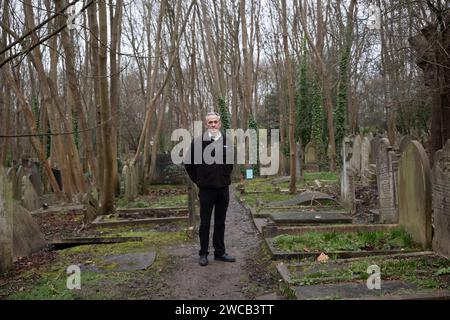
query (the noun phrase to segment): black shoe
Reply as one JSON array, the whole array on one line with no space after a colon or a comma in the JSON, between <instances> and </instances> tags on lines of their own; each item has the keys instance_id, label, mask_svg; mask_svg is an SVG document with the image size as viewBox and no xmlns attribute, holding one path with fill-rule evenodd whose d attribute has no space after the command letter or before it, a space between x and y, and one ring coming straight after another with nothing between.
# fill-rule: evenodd
<instances>
[{"instance_id":1,"label":"black shoe","mask_svg":"<svg viewBox=\"0 0 450 320\"><path fill-rule=\"evenodd\" d=\"M220 256L215 256L215 260L218 260L226 262L235 262L236 260L236 258L227 254L224 254Z\"/></svg>"},{"instance_id":2,"label":"black shoe","mask_svg":"<svg viewBox=\"0 0 450 320\"><path fill-rule=\"evenodd\" d=\"M202 266L207 266L208 264L208 262L207 255L201 255L199 259L199 264Z\"/></svg>"}]
</instances>

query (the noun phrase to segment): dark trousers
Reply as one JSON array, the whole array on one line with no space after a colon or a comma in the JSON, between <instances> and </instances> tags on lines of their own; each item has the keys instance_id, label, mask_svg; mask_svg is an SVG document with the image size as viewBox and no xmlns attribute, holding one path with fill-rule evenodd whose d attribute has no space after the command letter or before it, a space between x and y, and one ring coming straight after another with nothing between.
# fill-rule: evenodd
<instances>
[{"instance_id":1,"label":"dark trousers","mask_svg":"<svg viewBox=\"0 0 450 320\"><path fill-rule=\"evenodd\" d=\"M217 189L199 189L200 209L200 226L199 230L200 246L199 255L208 255L209 241L209 236L212 212L214 207L215 216L214 214L214 228L213 239L214 255L220 256L225 253L224 235L226 214L229 202L229 188L228 187Z\"/></svg>"}]
</instances>

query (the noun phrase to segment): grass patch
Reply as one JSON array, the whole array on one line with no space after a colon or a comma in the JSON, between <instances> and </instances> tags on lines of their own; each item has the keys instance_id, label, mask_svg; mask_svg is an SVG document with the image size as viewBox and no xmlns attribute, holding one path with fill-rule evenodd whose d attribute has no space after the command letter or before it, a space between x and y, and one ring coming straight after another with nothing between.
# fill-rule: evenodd
<instances>
[{"instance_id":1,"label":"grass patch","mask_svg":"<svg viewBox=\"0 0 450 320\"><path fill-rule=\"evenodd\" d=\"M244 201L251 206L256 206L256 201L258 197L260 199L266 204L271 202L282 201L293 199L299 195L283 194L279 194L271 192L266 192L268 193L250 194L238 195L239 198L240 196L241 201Z\"/></svg>"},{"instance_id":2,"label":"grass patch","mask_svg":"<svg viewBox=\"0 0 450 320\"><path fill-rule=\"evenodd\" d=\"M295 284L307 286L316 284L355 281L365 281L370 276L367 272L368 267L375 264L380 267L381 277L382 280L399 280L415 284L421 288L433 289L448 288L448 282L436 275L436 269L448 266L450 260L443 258L435 258L431 259L428 257L401 259L388 259L380 257L374 258L366 258L333 268L327 265L318 266L323 270L317 270L318 264L314 262L306 264L301 267L290 267L292 278Z\"/></svg>"},{"instance_id":3,"label":"grass patch","mask_svg":"<svg viewBox=\"0 0 450 320\"><path fill-rule=\"evenodd\" d=\"M280 235L274 238L273 243L276 248L286 252L299 252L318 251L322 252L341 251L389 250L403 248L410 248L414 247L411 236L401 229L395 229L388 232L381 231L371 232L345 233L327 232L310 232L303 235Z\"/></svg>"},{"instance_id":4,"label":"grass patch","mask_svg":"<svg viewBox=\"0 0 450 320\"><path fill-rule=\"evenodd\" d=\"M135 242L79 246L59 251L57 260L51 264L23 272L20 277L23 281L19 288L6 294L6 299L33 300L66 300L89 299L126 299L134 297L142 297L147 298L167 290L161 280L161 273L169 271L174 262L174 258L166 254L164 250L165 246L180 244L188 241L185 232L127 231L120 231L111 236L143 236L143 242ZM155 262L147 270L128 272L112 272L98 273L81 270L81 290L68 290L66 284L68 275L66 271L68 266L73 264L80 265L92 263L97 264L103 262L102 257L108 255L144 252L155 251L157 255ZM104 265L102 270L107 271L117 267L113 263Z\"/></svg>"}]
</instances>

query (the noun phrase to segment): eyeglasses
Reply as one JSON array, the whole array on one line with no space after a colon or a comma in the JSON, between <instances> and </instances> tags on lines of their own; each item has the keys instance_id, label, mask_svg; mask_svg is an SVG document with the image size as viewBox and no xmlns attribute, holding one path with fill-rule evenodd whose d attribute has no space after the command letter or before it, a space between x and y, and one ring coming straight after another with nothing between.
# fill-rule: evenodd
<instances>
[{"instance_id":1,"label":"eyeglasses","mask_svg":"<svg viewBox=\"0 0 450 320\"><path fill-rule=\"evenodd\" d=\"M220 122L217 120L210 120L212 121L208 121L209 126L210 125L213 124L217 124Z\"/></svg>"}]
</instances>

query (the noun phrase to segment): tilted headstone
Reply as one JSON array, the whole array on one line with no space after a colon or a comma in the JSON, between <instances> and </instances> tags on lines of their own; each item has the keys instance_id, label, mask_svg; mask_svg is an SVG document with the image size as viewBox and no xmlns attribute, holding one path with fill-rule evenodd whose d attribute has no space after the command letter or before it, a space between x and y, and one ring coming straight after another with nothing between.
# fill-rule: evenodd
<instances>
[{"instance_id":1,"label":"tilted headstone","mask_svg":"<svg viewBox=\"0 0 450 320\"><path fill-rule=\"evenodd\" d=\"M411 141L406 147L400 158L399 167L399 223L412 237L414 241L422 245L423 249L431 247L432 235L431 214L432 206L431 202L432 198L431 173L429 161L424 149L418 141Z\"/></svg>"},{"instance_id":2,"label":"tilted headstone","mask_svg":"<svg viewBox=\"0 0 450 320\"><path fill-rule=\"evenodd\" d=\"M0 273L2 273L9 269L12 265L13 261L13 227L12 229L13 221L13 216L12 207L13 203L12 194L12 182L7 181L5 169L0 166Z\"/></svg>"},{"instance_id":3,"label":"tilted headstone","mask_svg":"<svg viewBox=\"0 0 450 320\"><path fill-rule=\"evenodd\" d=\"M388 139L382 138L380 141L376 164L377 180L379 199L380 221L383 223L393 224L398 222L398 209L396 197L396 190L397 186L396 184L397 178L394 176L397 174L396 169L396 164L392 163L397 161L395 156L395 152L393 152Z\"/></svg>"},{"instance_id":4,"label":"tilted headstone","mask_svg":"<svg viewBox=\"0 0 450 320\"><path fill-rule=\"evenodd\" d=\"M371 150L370 145L370 140L366 137L365 136L362 140L361 145L361 178L363 185L368 185L369 183L370 158L370 154Z\"/></svg>"},{"instance_id":5,"label":"tilted headstone","mask_svg":"<svg viewBox=\"0 0 450 320\"><path fill-rule=\"evenodd\" d=\"M352 213L354 213L356 208L355 199L354 170L350 164L351 159L352 155L352 140L345 136L342 146L341 154L342 158L341 183L341 200L344 207L348 209Z\"/></svg>"},{"instance_id":6,"label":"tilted headstone","mask_svg":"<svg viewBox=\"0 0 450 320\"><path fill-rule=\"evenodd\" d=\"M14 259L21 257L25 257L29 255L38 251L43 248L47 245L43 235L40 230L39 227L32 217L30 213L24 208L15 202L13 206L14 210L13 233L13 255Z\"/></svg>"},{"instance_id":7,"label":"tilted headstone","mask_svg":"<svg viewBox=\"0 0 450 320\"><path fill-rule=\"evenodd\" d=\"M361 145L362 143L360 135L358 135L353 139L352 156L350 163L354 172L355 176L360 176L361 172Z\"/></svg>"},{"instance_id":8,"label":"tilted headstone","mask_svg":"<svg viewBox=\"0 0 450 320\"><path fill-rule=\"evenodd\" d=\"M433 214L434 234L432 243L433 251L450 258L450 140L447 141L443 149L435 153L435 161L433 169L433 183L432 196Z\"/></svg>"},{"instance_id":9,"label":"tilted headstone","mask_svg":"<svg viewBox=\"0 0 450 320\"><path fill-rule=\"evenodd\" d=\"M31 182L27 176L23 176L22 179L23 196L22 197L21 202L24 208L30 211L32 211L36 210L40 208L40 202L39 197Z\"/></svg>"}]
</instances>

